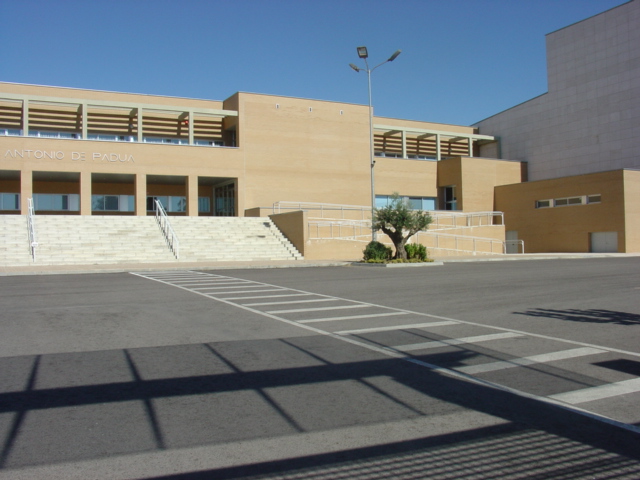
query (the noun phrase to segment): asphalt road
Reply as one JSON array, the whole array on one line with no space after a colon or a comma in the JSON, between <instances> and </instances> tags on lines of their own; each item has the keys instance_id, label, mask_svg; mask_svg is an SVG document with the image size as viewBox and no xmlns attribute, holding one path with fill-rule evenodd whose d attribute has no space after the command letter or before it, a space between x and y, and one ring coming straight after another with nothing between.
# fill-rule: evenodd
<instances>
[{"instance_id":1,"label":"asphalt road","mask_svg":"<svg viewBox=\"0 0 640 480\"><path fill-rule=\"evenodd\" d=\"M640 384L640 258L458 263L435 267L396 269L361 267L309 268L2 277L0 283L0 478L403 478L640 478Z\"/></svg>"}]
</instances>

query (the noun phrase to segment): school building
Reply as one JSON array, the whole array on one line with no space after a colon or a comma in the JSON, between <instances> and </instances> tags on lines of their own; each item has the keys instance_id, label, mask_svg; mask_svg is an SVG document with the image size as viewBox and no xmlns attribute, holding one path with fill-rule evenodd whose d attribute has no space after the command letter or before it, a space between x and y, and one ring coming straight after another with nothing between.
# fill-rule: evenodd
<instances>
[{"instance_id":1,"label":"school building","mask_svg":"<svg viewBox=\"0 0 640 480\"><path fill-rule=\"evenodd\" d=\"M0 83L0 215L28 215L30 202L37 217L58 215L115 217L153 215L157 199L173 217L269 217L306 258L358 259L370 236L371 172L368 106L240 92L222 101L204 100L8 83ZM426 245L432 255L479 254L513 252L640 252L640 79L640 1L633 1L547 35L549 90L545 94L471 126L451 125L378 117L373 117L376 205L383 205L394 191L408 198L414 207L433 212L434 225L415 239Z\"/></svg>"}]
</instances>

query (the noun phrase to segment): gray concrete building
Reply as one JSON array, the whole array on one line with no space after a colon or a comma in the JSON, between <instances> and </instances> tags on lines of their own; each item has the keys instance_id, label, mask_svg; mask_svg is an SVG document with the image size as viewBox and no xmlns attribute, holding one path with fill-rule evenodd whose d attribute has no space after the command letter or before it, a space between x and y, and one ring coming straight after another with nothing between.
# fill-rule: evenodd
<instances>
[{"instance_id":1,"label":"gray concrete building","mask_svg":"<svg viewBox=\"0 0 640 480\"><path fill-rule=\"evenodd\" d=\"M528 161L528 180L540 180L629 168L640 168L640 0L632 0L617 7L551 33L546 36L548 80L548 92L477 123L480 133L500 137L500 143L483 146L479 154L483 156Z\"/></svg>"}]
</instances>

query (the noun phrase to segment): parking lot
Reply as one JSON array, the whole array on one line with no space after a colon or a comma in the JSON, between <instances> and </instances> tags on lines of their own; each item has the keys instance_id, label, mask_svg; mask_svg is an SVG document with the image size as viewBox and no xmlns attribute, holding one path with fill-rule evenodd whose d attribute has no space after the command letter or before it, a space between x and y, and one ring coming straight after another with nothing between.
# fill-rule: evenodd
<instances>
[{"instance_id":1,"label":"parking lot","mask_svg":"<svg viewBox=\"0 0 640 480\"><path fill-rule=\"evenodd\" d=\"M211 478L308 478L311 472L321 478L403 478L425 471L424 478L487 476L515 477L525 471L547 479L571 470L576 478L639 478L640 414L636 408L640 399L640 257L465 263L402 269L364 267L159 271L101 274L0 277L0 449L0 478Z\"/></svg>"}]
</instances>

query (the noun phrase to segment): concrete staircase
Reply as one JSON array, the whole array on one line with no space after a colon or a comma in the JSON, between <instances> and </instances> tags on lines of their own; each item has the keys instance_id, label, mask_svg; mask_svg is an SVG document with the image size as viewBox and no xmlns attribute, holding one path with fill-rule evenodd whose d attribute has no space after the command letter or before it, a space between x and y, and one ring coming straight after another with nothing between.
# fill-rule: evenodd
<instances>
[{"instance_id":1,"label":"concrete staircase","mask_svg":"<svg viewBox=\"0 0 640 480\"><path fill-rule=\"evenodd\" d=\"M259 217L170 217L170 223L180 241L180 261L190 262L203 261L245 261L268 260L294 260L303 259L300 254L273 223L270 219Z\"/></svg>"},{"instance_id":2,"label":"concrete staircase","mask_svg":"<svg viewBox=\"0 0 640 480\"><path fill-rule=\"evenodd\" d=\"M33 263L30 250L27 222L27 217L23 215L0 215L0 235L2 239L0 243L0 266L9 266L7 265L18 266L29 265Z\"/></svg>"},{"instance_id":3,"label":"concrete staircase","mask_svg":"<svg viewBox=\"0 0 640 480\"><path fill-rule=\"evenodd\" d=\"M180 241L180 256L179 260L169 251L155 217L109 216L35 215L35 227L38 244L35 263L30 256L26 216L21 215L0 215L0 235L2 239L0 250L0 266L90 264L167 263L214 261L294 260L303 258L268 218L206 217L170 217L170 222Z\"/></svg>"}]
</instances>

